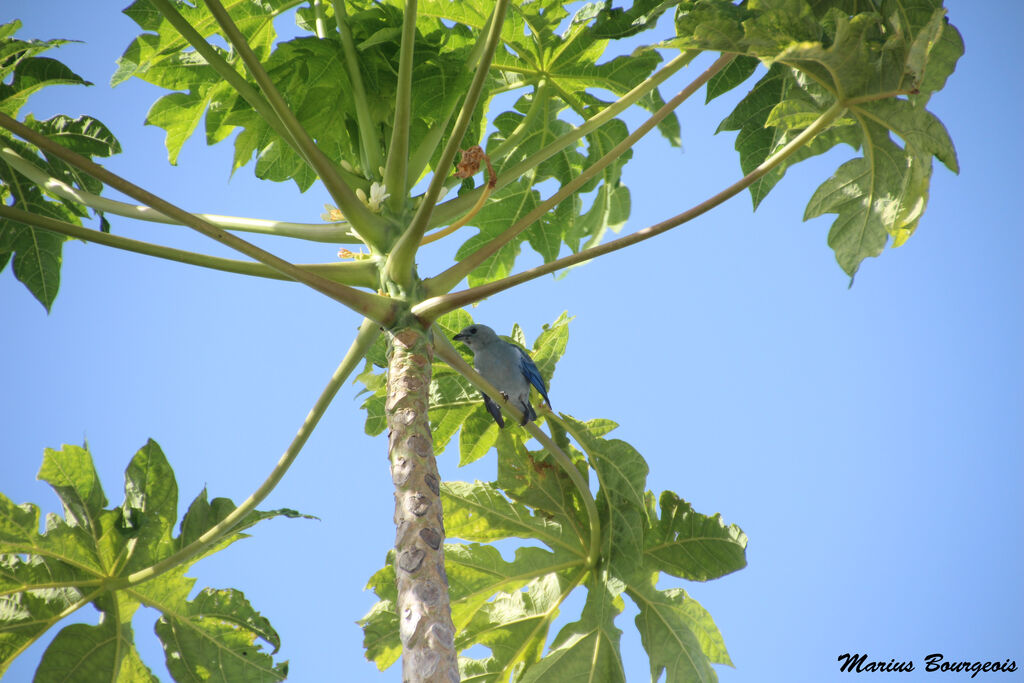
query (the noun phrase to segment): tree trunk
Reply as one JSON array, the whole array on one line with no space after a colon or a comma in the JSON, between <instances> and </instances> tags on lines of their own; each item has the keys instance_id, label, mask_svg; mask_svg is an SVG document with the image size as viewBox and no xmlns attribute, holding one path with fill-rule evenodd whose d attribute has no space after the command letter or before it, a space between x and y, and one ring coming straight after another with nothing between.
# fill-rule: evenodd
<instances>
[{"instance_id":1,"label":"tree trunk","mask_svg":"<svg viewBox=\"0 0 1024 683\"><path fill-rule=\"evenodd\" d=\"M428 417L428 392L431 375L431 349L423 329L408 327L390 335L386 414L389 431L389 455L395 491L397 606L403 650L403 682L408 683L457 683L460 679L454 641L454 628L451 617L448 580L444 566L444 524L439 489L440 480L432 447L433 443Z\"/></svg>"}]
</instances>

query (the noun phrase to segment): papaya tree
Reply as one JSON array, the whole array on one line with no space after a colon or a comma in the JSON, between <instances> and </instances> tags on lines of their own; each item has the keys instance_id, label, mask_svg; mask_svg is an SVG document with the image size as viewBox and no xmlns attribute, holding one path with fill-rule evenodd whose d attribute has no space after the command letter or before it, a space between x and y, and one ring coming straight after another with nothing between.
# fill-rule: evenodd
<instances>
[{"instance_id":1,"label":"papaya tree","mask_svg":"<svg viewBox=\"0 0 1024 683\"><path fill-rule=\"evenodd\" d=\"M569 8L552 1L357 0L346 2L137 0L124 11L142 30L116 63L112 84L138 78L162 90L146 120L164 130L171 163L201 124L208 144L233 144L233 171L252 163L256 177L329 195L320 223L203 214L166 200L98 162L123 150L113 132L97 118L76 112L40 120L22 111L40 88L85 83L71 68L49 55L66 41L22 39L17 20L0 26L0 260L48 311L59 289L62 244L70 238L203 268L301 283L361 318L355 337L287 449L261 486L240 504L201 491L180 516L173 467L155 440L146 442L126 466L124 502L110 507L87 445L47 449L38 476L52 486L63 508L40 529L39 507L0 498L0 671L51 628L88 605L102 613L98 623L63 625L43 657L36 680L156 680L135 647L131 618L142 605L161 612L156 629L174 680L284 680L289 666L274 659L280 636L237 588L194 590L186 571L267 518L302 516L295 509L257 510L292 465L343 383L354 375L365 388L366 433L387 435L397 538L386 564L369 581L380 600L362 620L366 655L383 669L401 660L406 681L624 680L616 618L630 599L653 679L716 681L713 665L731 663L712 616L680 588L658 588L662 574L697 582L718 578L745 567L746 535L719 515L699 514L678 492L647 490L647 462L628 442L607 437L617 424L540 407L537 422L526 421L519 407L499 400L506 427L491 418L480 395L501 396L450 339L475 321L466 308L529 281L588 262L680 227L746 190L757 206L793 164L847 144L849 157L811 194L803 217L836 214L827 241L851 282L863 259L908 241L925 211L934 157L955 172L957 157L944 127L926 106L954 69L964 46L938 0L727 0L600 2ZM680 144L679 106L703 89L709 101L754 80L720 128L736 132L741 179L688 207L666 205L666 219L607 239L629 222L631 196L621 177L637 142L651 133ZM242 255L238 260L125 237L121 226L139 220L186 227ZM563 314L531 341L517 325L506 339L528 351L548 383L567 347L569 316ZM240 232L335 245L337 260L297 264L240 236ZM461 482L442 477L435 457L447 449L458 451L460 465L496 457L496 480ZM437 242L454 263L429 274L417 267L424 246ZM571 592L586 592L580 613L551 637L554 620ZM293 14L299 35L280 40L274 21ZM493 544L508 538L525 543L507 560ZM541 266L516 268L525 244L542 260ZM692 74L692 60L707 51L718 57ZM644 112L631 131L622 117ZM481 645L487 657L459 656Z\"/></svg>"}]
</instances>

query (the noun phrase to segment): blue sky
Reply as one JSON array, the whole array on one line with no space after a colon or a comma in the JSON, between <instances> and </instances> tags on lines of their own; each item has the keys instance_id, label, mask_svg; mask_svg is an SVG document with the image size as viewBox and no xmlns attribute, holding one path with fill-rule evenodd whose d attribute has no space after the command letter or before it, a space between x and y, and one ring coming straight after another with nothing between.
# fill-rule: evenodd
<instances>
[{"instance_id":1,"label":"blue sky","mask_svg":"<svg viewBox=\"0 0 1024 683\"><path fill-rule=\"evenodd\" d=\"M1024 6L1012 1L946 3L968 49L954 76L929 105L951 132L963 171L957 176L936 165L928 210L908 244L864 262L852 289L825 242L831 217L800 221L812 190L849 156L845 148L793 169L754 214L747 194L666 235L576 269L563 279L542 278L479 305L471 314L504 333L517 321L531 339L565 310L573 316L569 346L549 390L555 408L582 419L611 418L621 425L614 435L633 444L650 464L649 489L672 489L701 511L740 525L750 538L747 569L713 582L681 585L715 617L736 668L718 667L722 682L838 680L838 655L859 651L879 660L915 661L914 674L888 674L897 681L963 679L964 674L925 674L923 657L938 652L953 660L1019 662L1015 674L978 674L998 681L1024 680L1024 590L1021 585L1024 526L1024 290L1020 160L1024 153L1017 112L1024 95L1015 53ZM348 346L359 319L300 286L207 271L79 243L65 245L61 290L50 316L7 271L0 276L6 390L0 393L0 492L56 511L56 497L36 477L44 448L88 440L110 501L120 503L126 462L150 436L159 442L175 468L183 507L201 489L239 501L255 489L279 457ZM375 601L362 587L393 544L393 501L384 440L365 437L356 386L345 386L286 479L261 507L294 507L322 521L275 520L256 527L252 537L194 567L197 586L238 587L280 632L294 681L401 680L397 666L380 675L363 658L358 620ZM230 151L188 141L175 168L167 164L162 130L140 125L159 92L142 82L107 87L115 59L138 31L113 5L99 13L85 3L13 1L0 8L0 20L23 19L20 37L85 39L52 53L97 86L59 89L31 100L23 114L94 114L114 130L126 151L106 166L191 211L317 221L326 193L256 181L249 166L229 179ZM642 141L625 173L633 198L630 232L694 205L740 177L732 134L711 135L747 86L704 106L702 92L680 108L684 149L671 149L657 136ZM115 233L177 246L223 253L184 229L112 218ZM620 618L628 679L648 680L646 659L628 609ZM134 623L144 658L167 681L150 613L142 612ZM492 457L459 472L451 451L438 459L445 479L494 479ZM296 260L329 261L333 247L258 242ZM459 240L432 248L420 263L421 274L439 271L472 229L464 228ZM31 648L7 673L11 681L29 680L46 642ZM696 62L661 90L672 95L711 60ZM539 262L529 251L518 267Z\"/></svg>"}]
</instances>

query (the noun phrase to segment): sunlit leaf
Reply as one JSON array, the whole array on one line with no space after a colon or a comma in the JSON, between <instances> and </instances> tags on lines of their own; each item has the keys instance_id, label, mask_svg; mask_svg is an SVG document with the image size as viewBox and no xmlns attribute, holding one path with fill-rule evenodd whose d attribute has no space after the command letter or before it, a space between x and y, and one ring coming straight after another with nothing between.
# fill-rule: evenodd
<instances>
[{"instance_id":1,"label":"sunlit leaf","mask_svg":"<svg viewBox=\"0 0 1024 683\"><path fill-rule=\"evenodd\" d=\"M17 506L0 494L0 674L24 649L67 616L90 604L102 614L97 624L74 623L62 628L45 652L36 675L38 680L97 681L156 681L136 651L131 621L142 601L162 614L156 630L164 641L169 667L177 680L195 679L276 681L285 679L288 663L276 663L253 642L259 637L277 650L281 642L269 622L252 609L239 591L204 589L194 600L189 599L195 580L184 575L193 563L245 536L242 531L261 520L279 516L303 516L292 510L253 511L225 532L220 540L183 559L166 571L131 584L127 580L173 555L218 523L236 507L221 497L208 504L204 491L188 509L177 537L173 536L178 496L174 473L158 445L151 439L133 458L125 473L125 502L109 509L88 448L73 446L47 450L38 476L54 489L62 503L63 516L49 515L44 532L39 533L39 510L32 504Z\"/></svg>"},{"instance_id":2,"label":"sunlit leaf","mask_svg":"<svg viewBox=\"0 0 1024 683\"><path fill-rule=\"evenodd\" d=\"M668 490L660 496L660 519L653 527L645 539L645 555L651 559L652 567L670 574L691 580L702 581L721 577L746 566L745 550L747 539L737 525L726 525L718 514L709 517L693 511L690 505Z\"/></svg>"}]
</instances>

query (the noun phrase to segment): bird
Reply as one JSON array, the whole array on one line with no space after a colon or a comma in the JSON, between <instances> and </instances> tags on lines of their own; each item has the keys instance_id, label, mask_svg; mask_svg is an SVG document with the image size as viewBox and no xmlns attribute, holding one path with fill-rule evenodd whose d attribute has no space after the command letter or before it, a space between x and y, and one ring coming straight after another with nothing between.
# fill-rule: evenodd
<instances>
[{"instance_id":1,"label":"bird","mask_svg":"<svg viewBox=\"0 0 1024 683\"><path fill-rule=\"evenodd\" d=\"M551 405L544 382L536 365L527 353L518 346L502 340L491 327L475 324L466 327L453 336L454 340L463 342L474 353L474 368L501 392L504 399L523 413L522 426L538 417L529 400L530 385L537 389L550 409ZM486 409L501 429L505 426L500 408L487 394L482 394Z\"/></svg>"}]
</instances>

